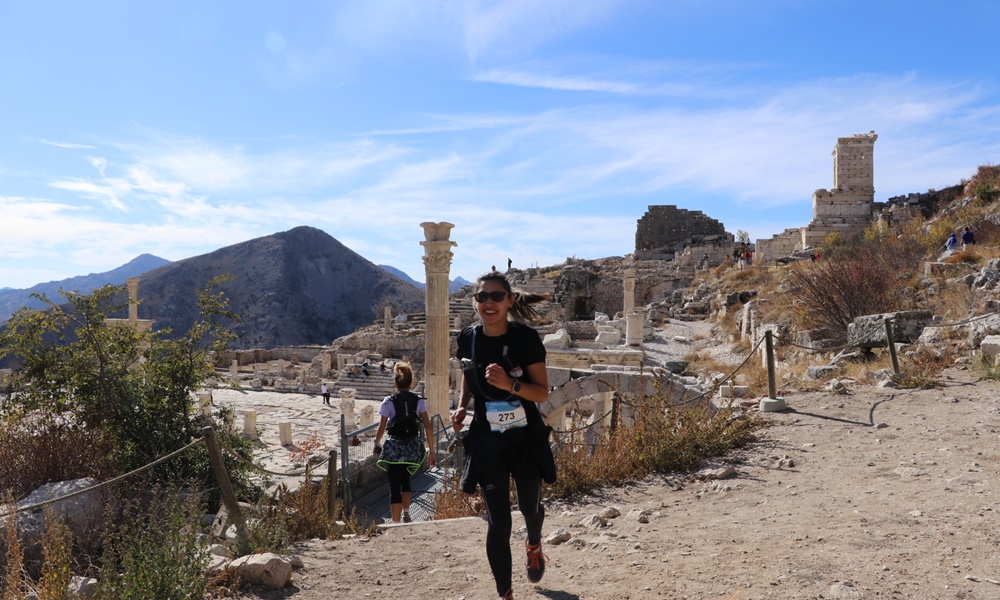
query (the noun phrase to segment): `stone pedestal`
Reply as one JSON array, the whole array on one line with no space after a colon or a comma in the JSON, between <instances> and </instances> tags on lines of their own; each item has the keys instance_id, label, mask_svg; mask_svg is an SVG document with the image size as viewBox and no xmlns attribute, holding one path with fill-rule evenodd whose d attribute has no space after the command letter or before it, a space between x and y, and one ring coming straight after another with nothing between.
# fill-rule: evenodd
<instances>
[{"instance_id":1,"label":"stone pedestal","mask_svg":"<svg viewBox=\"0 0 1000 600\"><path fill-rule=\"evenodd\" d=\"M762 412L775 412L785 410L787 409L787 405L785 401L781 396L776 398L764 398L760 400L759 409Z\"/></svg>"},{"instance_id":2,"label":"stone pedestal","mask_svg":"<svg viewBox=\"0 0 1000 600\"><path fill-rule=\"evenodd\" d=\"M211 391L201 392L197 393L198 405L198 411L200 415L210 416L212 411L213 399Z\"/></svg>"},{"instance_id":3,"label":"stone pedestal","mask_svg":"<svg viewBox=\"0 0 1000 600\"><path fill-rule=\"evenodd\" d=\"M257 429L257 411L249 410L244 413L243 433L246 438L252 440L258 440Z\"/></svg>"},{"instance_id":4,"label":"stone pedestal","mask_svg":"<svg viewBox=\"0 0 1000 600\"><path fill-rule=\"evenodd\" d=\"M279 437L279 442L281 446L291 446L293 442L292 437L291 422L278 423Z\"/></svg>"},{"instance_id":5,"label":"stone pedestal","mask_svg":"<svg viewBox=\"0 0 1000 600\"><path fill-rule=\"evenodd\" d=\"M450 249L458 244L449 240L450 232L454 225L446 222L436 223L426 222L421 224L425 234L423 261L425 265L426 286L425 290L426 338L425 361L425 395L430 416L437 414L446 421L449 414L449 298L449 280L450 266L453 255Z\"/></svg>"},{"instance_id":6,"label":"stone pedestal","mask_svg":"<svg viewBox=\"0 0 1000 600\"><path fill-rule=\"evenodd\" d=\"M643 338L643 328L646 316L645 311L634 311L626 316L626 345L631 346L641 346Z\"/></svg>"},{"instance_id":7,"label":"stone pedestal","mask_svg":"<svg viewBox=\"0 0 1000 600\"><path fill-rule=\"evenodd\" d=\"M356 390L352 388L342 388L340 391L341 396L339 406L341 413L344 417L346 431L342 432L345 435L353 432L357 430L355 407L355 400Z\"/></svg>"},{"instance_id":8,"label":"stone pedestal","mask_svg":"<svg viewBox=\"0 0 1000 600\"><path fill-rule=\"evenodd\" d=\"M371 405L367 405L361 408L361 421L360 425L362 429L375 424L374 407ZM377 433L373 430L369 431L370 435Z\"/></svg>"}]
</instances>

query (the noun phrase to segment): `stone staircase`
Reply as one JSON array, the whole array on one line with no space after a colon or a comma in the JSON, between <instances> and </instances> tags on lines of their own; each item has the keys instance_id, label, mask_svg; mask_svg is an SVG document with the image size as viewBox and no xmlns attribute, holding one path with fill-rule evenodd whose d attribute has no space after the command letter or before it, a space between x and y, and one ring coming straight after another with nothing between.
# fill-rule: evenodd
<instances>
[{"instance_id":1,"label":"stone staircase","mask_svg":"<svg viewBox=\"0 0 1000 600\"><path fill-rule=\"evenodd\" d=\"M386 397L395 392L392 368L387 368L384 373L380 371L378 364L368 366L369 374L366 380L360 375L355 376L352 382L350 373L355 366L360 367L360 364L349 364L338 373L338 378L331 391L334 400L338 397L341 388L351 388L356 390L356 399L381 402Z\"/></svg>"},{"instance_id":2,"label":"stone staircase","mask_svg":"<svg viewBox=\"0 0 1000 600\"><path fill-rule=\"evenodd\" d=\"M450 301L449 306L450 328L455 329L469 325L477 319L474 308L471 305L471 301ZM426 312L407 313L407 324L419 327L426 327Z\"/></svg>"}]
</instances>

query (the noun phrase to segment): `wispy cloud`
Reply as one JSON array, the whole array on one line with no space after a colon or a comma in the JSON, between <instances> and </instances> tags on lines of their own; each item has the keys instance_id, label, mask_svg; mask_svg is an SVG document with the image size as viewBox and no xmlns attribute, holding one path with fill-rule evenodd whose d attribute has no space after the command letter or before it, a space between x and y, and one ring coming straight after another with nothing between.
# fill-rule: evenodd
<instances>
[{"instance_id":1,"label":"wispy cloud","mask_svg":"<svg viewBox=\"0 0 1000 600\"><path fill-rule=\"evenodd\" d=\"M66 149L96 149L96 146L76 143L53 141L42 138L37 140L38 143ZM28 138L23 138L29 141L36 141Z\"/></svg>"}]
</instances>

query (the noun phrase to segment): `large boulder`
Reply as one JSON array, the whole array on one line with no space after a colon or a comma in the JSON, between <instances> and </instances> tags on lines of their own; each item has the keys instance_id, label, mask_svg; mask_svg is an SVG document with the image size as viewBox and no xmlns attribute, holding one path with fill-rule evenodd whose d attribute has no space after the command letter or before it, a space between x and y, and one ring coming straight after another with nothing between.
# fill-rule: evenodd
<instances>
[{"instance_id":1,"label":"large boulder","mask_svg":"<svg viewBox=\"0 0 1000 600\"><path fill-rule=\"evenodd\" d=\"M970 348L979 348L983 340L988 336L1000 334L1000 314L994 314L978 320L968 323L968 341Z\"/></svg>"},{"instance_id":2,"label":"large boulder","mask_svg":"<svg viewBox=\"0 0 1000 600\"><path fill-rule=\"evenodd\" d=\"M885 326L885 318L892 318L892 324L891 328L894 342L907 343L913 343L919 338L924 328L932 323L933 317L930 311L918 310L868 315L855 318L853 322L848 325L848 344L855 347L871 349L887 346Z\"/></svg>"},{"instance_id":3,"label":"large boulder","mask_svg":"<svg viewBox=\"0 0 1000 600\"><path fill-rule=\"evenodd\" d=\"M249 555L239 558L230 563L230 567L242 581L256 585L262 585L270 589L282 589L290 583L293 567L291 561L284 557L271 553Z\"/></svg>"},{"instance_id":4,"label":"large boulder","mask_svg":"<svg viewBox=\"0 0 1000 600\"><path fill-rule=\"evenodd\" d=\"M74 494L79 494L48 504L52 512L64 522L78 539L93 535L102 518L104 509L104 498L99 490L84 491L98 484L98 480L93 477L73 480L49 483L37 488L17 504L18 508L23 508ZM18 513L17 526L28 561L40 558L41 549L39 543L46 526L46 514L45 507L39 507Z\"/></svg>"}]
</instances>

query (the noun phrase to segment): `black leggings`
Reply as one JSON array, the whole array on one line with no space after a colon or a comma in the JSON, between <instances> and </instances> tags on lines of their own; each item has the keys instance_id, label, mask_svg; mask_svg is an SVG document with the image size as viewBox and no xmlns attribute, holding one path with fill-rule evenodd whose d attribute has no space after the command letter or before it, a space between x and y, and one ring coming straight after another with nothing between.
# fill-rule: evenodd
<instances>
[{"instance_id":1,"label":"black leggings","mask_svg":"<svg viewBox=\"0 0 1000 600\"><path fill-rule=\"evenodd\" d=\"M486 505L489 526L486 541L488 560L496 583L498 595L504 595L512 586L512 559L510 543L512 528L510 497L510 472L502 462L488 466L483 473L480 483ZM519 509L525 520L528 542L533 545L540 543L544 516L544 508L541 503L541 477L515 479Z\"/></svg>"},{"instance_id":2,"label":"black leggings","mask_svg":"<svg viewBox=\"0 0 1000 600\"><path fill-rule=\"evenodd\" d=\"M410 475L406 465L402 464L387 464L387 472L390 490L390 504L397 504L402 503L402 492L411 492L410 481Z\"/></svg>"}]
</instances>

